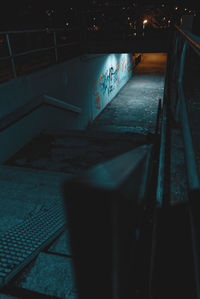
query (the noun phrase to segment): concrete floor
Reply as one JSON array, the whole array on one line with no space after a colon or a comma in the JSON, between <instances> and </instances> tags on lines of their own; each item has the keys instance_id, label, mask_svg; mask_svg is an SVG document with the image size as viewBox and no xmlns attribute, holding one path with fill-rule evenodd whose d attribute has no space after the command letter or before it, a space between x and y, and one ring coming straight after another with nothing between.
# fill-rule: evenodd
<instances>
[{"instance_id":1,"label":"concrete floor","mask_svg":"<svg viewBox=\"0 0 200 299\"><path fill-rule=\"evenodd\" d=\"M129 81L121 90L115 98L108 104L106 108L91 125L91 128L95 130L104 130L122 132L131 132L143 134L154 133L155 131L155 126L158 103L159 99L163 98L166 62L166 53L146 53L142 55L142 61L137 67L132 78Z\"/></svg>"},{"instance_id":2,"label":"concrete floor","mask_svg":"<svg viewBox=\"0 0 200 299\"><path fill-rule=\"evenodd\" d=\"M138 65L131 80L124 86L118 94L87 130L83 131L54 132L45 132L34 139L3 166L0 169L0 181L2 193L0 204L3 208L1 213L0 228L1 232L5 231L8 227L14 225L41 207L55 201L62 200L61 189L62 182L79 171L86 169L132 149L143 144L151 143L155 129L155 124L159 98L163 98L164 81L166 58L166 54L143 54L141 65ZM64 299L73 299L77 297L72 271L71 260L71 253L68 240L68 234L66 230L52 245L47 251L39 254L38 258L31 263L9 286L10 290L25 290ZM14 295L12 291L9 296Z\"/></svg>"}]
</instances>

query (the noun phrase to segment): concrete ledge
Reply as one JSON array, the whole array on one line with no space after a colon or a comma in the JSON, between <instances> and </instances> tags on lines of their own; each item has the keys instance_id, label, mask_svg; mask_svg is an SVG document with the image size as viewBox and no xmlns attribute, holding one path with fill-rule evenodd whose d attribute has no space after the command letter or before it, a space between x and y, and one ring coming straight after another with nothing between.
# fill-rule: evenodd
<instances>
[{"instance_id":1,"label":"concrete ledge","mask_svg":"<svg viewBox=\"0 0 200 299\"><path fill-rule=\"evenodd\" d=\"M48 95L44 95L44 104L46 104L54 106L60 108L64 110L70 111L80 114L82 111L82 109L74 105L72 105L56 98Z\"/></svg>"}]
</instances>

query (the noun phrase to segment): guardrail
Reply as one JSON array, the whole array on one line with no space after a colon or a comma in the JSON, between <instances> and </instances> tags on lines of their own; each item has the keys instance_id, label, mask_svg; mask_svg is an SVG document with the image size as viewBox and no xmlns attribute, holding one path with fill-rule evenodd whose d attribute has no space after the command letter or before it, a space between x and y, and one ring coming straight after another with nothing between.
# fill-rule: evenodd
<instances>
[{"instance_id":1,"label":"guardrail","mask_svg":"<svg viewBox=\"0 0 200 299\"><path fill-rule=\"evenodd\" d=\"M193 144L192 136L189 123L189 119L187 109L183 87L183 80L186 52L189 47L195 51L200 56L200 38L189 32L190 31L183 30L177 26L175 26L176 30L176 44L175 49L173 55L176 61L173 71L173 75L177 84L177 89L178 99L176 107L176 120L180 121L182 129L183 138L184 142L185 156L186 169L187 173L188 187L189 207L190 215L191 232L192 236L193 254L195 271L196 285L196 294L197 298L200 298L200 268L199 251L200 247L199 232L199 224L200 198L200 184L198 171Z\"/></svg>"},{"instance_id":2,"label":"guardrail","mask_svg":"<svg viewBox=\"0 0 200 299\"><path fill-rule=\"evenodd\" d=\"M155 278L156 267L158 251L157 247L159 242L158 239L158 228L160 225L159 214L161 210L165 210L169 205L170 200L169 191L169 187L168 183L169 179L169 164L171 152L170 149L169 119L169 112L168 108L170 104L169 90L170 80L170 61L169 57L170 49L168 49L167 65L166 67L165 78L164 93L163 100L159 99L155 134L157 139L155 145L155 161L157 162L157 166L153 174L156 178L155 190L155 208L153 211L152 223L151 242L150 264L149 268L148 287L148 293L145 298L153 299L156 298L155 293L156 286L157 282Z\"/></svg>"},{"instance_id":3,"label":"guardrail","mask_svg":"<svg viewBox=\"0 0 200 299\"><path fill-rule=\"evenodd\" d=\"M178 56L177 59L180 62L175 65L174 73L178 75L176 77L177 85L178 99L176 107L176 119L181 121L182 128L184 141L185 155L188 182L189 190L194 191L198 189L200 190L200 183L197 168L194 149L193 144L192 136L189 124L189 120L187 110L186 104L183 87L183 78L185 61L186 51L189 45L193 50L195 46L195 48L198 52L200 49L200 40L198 45L196 41L192 40L190 36L184 31L177 26L175 26L177 30L178 35L177 36L177 46L174 55L177 56L177 48L180 47L180 36L184 37L182 44L182 48L180 58ZM200 52L199 53L200 56Z\"/></svg>"},{"instance_id":4,"label":"guardrail","mask_svg":"<svg viewBox=\"0 0 200 299\"><path fill-rule=\"evenodd\" d=\"M63 53L61 54L59 49L79 44L82 46L82 51L84 51L84 47L86 47L86 51L88 51L87 47L90 47L88 43L94 39L92 37L94 33L95 40L94 38L95 44L99 41L102 43L104 39L110 41L110 35L111 33L114 39L113 31L109 33L109 26L105 28L98 28L98 31L90 32L89 28L84 20L82 25L79 29L78 27L70 29L71 28L51 28L41 29L23 30L19 30L1 31L0 36L5 36L5 38L1 39L1 44L3 51L7 53L0 57L0 62L4 61L9 60L11 64L11 72L6 65L4 72L2 72L2 81L9 79L11 74L15 78L21 75L21 71L20 66L25 67L27 62L22 62L18 64L16 61L20 57L45 52L54 51L54 56L53 61L46 62L49 64L58 63L59 61L59 57L63 55L65 56ZM24 51L16 52L14 49L16 43L12 42L13 36L17 36L25 34L35 34L39 34L43 33L48 34L52 34L51 46L43 47L39 47L35 49L31 49ZM128 41L129 39L137 41L136 37L133 33L133 27L128 34L128 29L123 29L126 31L122 31L122 36L117 29L116 36L118 41L123 39ZM71 42L65 43L58 43L58 34L62 32L70 34ZM25 72L30 72L37 67L41 67L46 63L43 58L44 61L37 63ZM93 44L92 47L93 51L99 51L99 43L95 48ZM51 61L53 56L51 58L47 57ZM74 55L74 51L72 51L72 55ZM106 50L102 49L103 53ZM84 18L81 15L80 18ZM109 45L105 47L111 47ZM24 75L24 69L22 73ZM115 44L114 48L117 46Z\"/></svg>"},{"instance_id":5,"label":"guardrail","mask_svg":"<svg viewBox=\"0 0 200 299\"><path fill-rule=\"evenodd\" d=\"M58 44L57 39L57 33L60 32L65 32L77 31L79 32L79 29L75 28L76 29L59 28L55 29L49 28L45 28L47 29L29 30L21 30L15 31L17 30L9 31L2 31L1 30L0 35L5 35L9 55L7 56L0 57L0 61L9 60L11 61L12 70L14 78L18 77L17 76L16 66L15 62L15 58L27 55L45 51L54 50L55 59L55 63L58 63L58 49L61 48L69 46L74 45L80 42L79 38L78 41L74 42L66 43L62 44ZM31 34L32 33L45 33L47 34L52 33L52 36L53 46L49 47L39 48L26 51L17 53L14 53L13 46L10 39L10 35L12 35L27 34L27 33ZM80 34L80 32L79 34L78 32L78 37Z\"/></svg>"}]
</instances>

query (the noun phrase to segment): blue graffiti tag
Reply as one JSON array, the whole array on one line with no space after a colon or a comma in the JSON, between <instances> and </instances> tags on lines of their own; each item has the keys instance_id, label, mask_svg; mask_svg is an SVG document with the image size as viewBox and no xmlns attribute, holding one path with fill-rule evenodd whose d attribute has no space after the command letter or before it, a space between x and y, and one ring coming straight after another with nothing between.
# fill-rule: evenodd
<instances>
[{"instance_id":1,"label":"blue graffiti tag","mask_svg":"<svg viewBox=\"0 0 200 299\"><path fill-rule=\"evenodd\" d=\"M115 83L116 83L118 78L117 69L115 71L113 67L110 67L108 71L102 75L100 83L100 87L103 92L103 94L105 94L107 90L108 95L116 88Z\"/></svg>"}]
</instances>

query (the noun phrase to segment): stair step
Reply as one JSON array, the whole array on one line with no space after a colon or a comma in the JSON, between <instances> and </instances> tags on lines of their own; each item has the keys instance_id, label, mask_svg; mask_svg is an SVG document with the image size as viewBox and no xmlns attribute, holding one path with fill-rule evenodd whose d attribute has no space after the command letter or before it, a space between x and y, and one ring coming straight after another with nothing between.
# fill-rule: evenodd
<instances>
[{"instance_id":1,"label":"stair step","mask_svg":"<svg viewBox=\"0 0 200 299\"><path fill-rule=\"evenodd\" d=\"M124 126L118 125L94 125L89 129L96 131L110 132L123 133L132 133L146 135L150 133L153 134L155 130L155 126L156 125L152 126L152 129L148 128L146 128L143 126L138 126L140 125L134 126L130 126L122 125Z\"/></svg>"},{"instance_id":2,"label":"stair step","mask_svg":"<svg viewBox=\"0 0 200 299\"><path fill-rule=\"evenodd\" d=\"M46 132L39 135L35 138L4 164L30 168L47 170L75 174L79 171L87 169L99 163L105 162L107 160L131 150L138 146L149 143L148 137L140 134L136 134L128 133L128 134L108 132L96 132L88 130L84 131L75 131L71 131L61 132L60 133L54 132Z\"/></svg>"}]
</instances>

